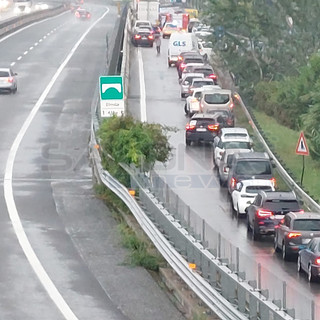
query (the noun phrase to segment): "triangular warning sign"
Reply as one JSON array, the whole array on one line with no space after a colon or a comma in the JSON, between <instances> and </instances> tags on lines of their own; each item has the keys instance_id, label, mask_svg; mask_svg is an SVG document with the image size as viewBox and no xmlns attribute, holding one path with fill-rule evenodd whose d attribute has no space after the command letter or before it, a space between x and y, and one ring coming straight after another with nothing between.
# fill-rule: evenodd
<instances>
[{"instance_id":1,"label":"triangular warning sign","mask_svg":"<svg viewBox=\"0 0 320 320\"><path fill-rule=\"evenodd\" d=\"M300 135L296 148L296 154L301 155L309 155L309 151L304 134L301 131Z\"/></svg>"}]
</instances>

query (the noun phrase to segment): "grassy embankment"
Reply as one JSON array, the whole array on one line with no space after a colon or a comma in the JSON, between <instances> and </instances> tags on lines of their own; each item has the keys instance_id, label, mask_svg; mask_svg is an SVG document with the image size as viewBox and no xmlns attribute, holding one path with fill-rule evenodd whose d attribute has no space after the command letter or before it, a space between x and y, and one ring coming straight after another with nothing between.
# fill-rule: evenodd
<instances>
[{"instance_id":1,"label":"grassy embankment","mask_svg":"<svg viewBox=\"0 0 320 320\"><path fill-rule=\"evenodd\" d=\"M300 182L302 169L302 156L294 154L299 137L300 132L289 129L286 127L281 125L274 119L261 112L255 111L253 112L258 122L271 143L272 145L272 149L285 164L290 171L290 175L294 178L296 182ZM316 201L320 202L320 184L319 180L320 172L320 162L312 160L311 156L305 156L305 169L303 181L303 189L309 193ZM247 119L239 107L236 108L237 126L245 126L253 136L253 131ZM254 138L255 147L254 145L255 150L259 151L263 150L262 145ZM278 177L279 189L284 189L285 187L282 181Z\"/></svg>"}]
</instances>

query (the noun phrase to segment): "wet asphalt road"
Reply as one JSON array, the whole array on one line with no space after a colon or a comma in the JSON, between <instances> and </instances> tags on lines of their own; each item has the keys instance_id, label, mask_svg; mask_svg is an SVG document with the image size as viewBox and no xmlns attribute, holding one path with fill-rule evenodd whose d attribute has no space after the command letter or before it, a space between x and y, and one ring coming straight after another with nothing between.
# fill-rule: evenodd
<instances>
[{"instance_id":1,"label":"wet asphalt road","mask_svg":"<svg viewBox=\"0 0 320 320\"><path fill-rule=\"evenodd\" d=\"M105 57L105 36L107 31L112 32L117 19L117 8L112 4L108 6L97 2L86 3L92 14L92 21L78 21L68 12L31 26L0 42L1 65L10 65L18 75L18 94L0 94L0 182L0 233L2 237L0 244L0 319L30 320L89 319L126 320L161 319L165 318L177 320L184 318L171 303L168 297L157 285L149 274L143 268L131 268L122 264L127 254L121 246L116 224L110 213L103 203L94 196L91 170L88 157L88 141L90 133L91 107L99 76L104 69ZM22 249L13 228L17 221L10 221L9 215L13 210L12 204L7 205L4 196L4 180L9 152L21 128L35 105L41 105L21 140L14 162L12 183L14 202L26 235L37 257L65 303L62 307L56 293L50 291L52 299L39 280L47 282L42 274L37 277ZM42 101L40 97L77 42L88 29L109 8L109 12L90 32L79 45ZM68 316L63 316L57 305L64 311L72 309Z\"/></svg>"},{"instance_id":2,"label":"wet asphalt road","mask_svg":"<svg viewBox=\"0 0 320 320\"><path fill-rule=\"evenodd\" d=\"M269 288L269 295L271 299L282 299L283 281L287 282L287 308L295 307L297 319L311 319L310 308L312 299L316 304L316 319L320 318L320 306L317 302L320 296L320 283L309 284L305 275L298 276L295 261L284 262L280 255L274 253L272 237L267 237L259 242L253 241L247 231L245 219L238 221L232 212L226 189L220 187L217 175L213 167L211 146L196 145L186 148L185 143L184 127L188 120L184 113L184 101L180 100L180 95L177 72L175 67L168 68L167 61L167 50L168 40L162 40L161 53L158 57L155 48L132 48L131 53L130 87L129 98L129 110L134 117L141 119L139 72L139 50L143 61L144 78L146 90L146 107L147 121L175 127L179 132L171 134L170 142L174 148L172 159L165 166L157 165L157 172L167 181L170 186L180 197L200 218L205 219L208 225L208 238L215 236L220 231L226 243L240 248L240 263L242 271L246 271L248 280L256 279L259 262L262 269L262 288Z\"/></svg>"}]
</instances>

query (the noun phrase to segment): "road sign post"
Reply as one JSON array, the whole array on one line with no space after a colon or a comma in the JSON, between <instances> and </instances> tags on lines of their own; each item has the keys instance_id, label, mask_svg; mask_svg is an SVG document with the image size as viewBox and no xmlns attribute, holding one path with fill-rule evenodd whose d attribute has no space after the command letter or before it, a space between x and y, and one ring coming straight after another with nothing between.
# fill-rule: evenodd
<instances>
[{"instance_id":1,"label":"road sign post","mask_svg":"<svg viewBox=\"0 0 320 320\"><path fill-rule=\"evenodd\" d=\"M302 133L301 131L300 135L296 148L296 154L304 156L303 157L302 162L302 166L301 180L300 182L302 187L305 167L305 160L304 158L306 155L309 156L309 151L303 131Z\"/></svg>"},{"instance_id":2,"label":"road sign post","mask_svg":"<svg viewBox=\"0 0 320 320\"><path fill-rule=\"evenodd\" d=\"M99 79L100 102L101 118L110 117L114 115L120 116L124 114L124 103L123 84L123 80L121 76L101 76Z\"/></svg>"}]
</instances>

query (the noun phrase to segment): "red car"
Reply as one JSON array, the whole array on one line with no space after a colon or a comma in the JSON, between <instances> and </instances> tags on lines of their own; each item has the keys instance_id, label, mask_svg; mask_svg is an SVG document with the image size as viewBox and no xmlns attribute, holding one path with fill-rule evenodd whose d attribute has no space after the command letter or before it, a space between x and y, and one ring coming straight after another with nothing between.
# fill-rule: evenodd
<instances>
[{"instance_id":1,"label":"red car","mask_svg":"<svg viewBox=\"0 0 320 320\"><path fill-rule=\"evenodd\" d=\"M87 20L91 18L91 15L86 9L82 8L78 8L75 12L75 17L81 20Z\"/></svg>"}]
</instances>

